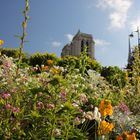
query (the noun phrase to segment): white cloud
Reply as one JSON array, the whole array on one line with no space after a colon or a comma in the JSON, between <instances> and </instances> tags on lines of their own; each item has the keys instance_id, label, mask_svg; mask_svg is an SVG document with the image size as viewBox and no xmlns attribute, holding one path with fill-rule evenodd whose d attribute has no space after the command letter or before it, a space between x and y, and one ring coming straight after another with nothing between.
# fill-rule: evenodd
<instances>
[{"instance_id":1,"label":"white cloud","mask_svg":"<svg viewBox=\"0 0 140 140\"><path fill-rule=\"evenodd\" d=\"M138 18L135 20L134 20L130 23L131 29L132 31L136 31L138 26L140 29L140 17Z\"/></svg>"},{"instance_id":2,"label":"white cloud","mask_svg":"<svg viewBox=\"0 0 140 140\"><path fill-rule=\"evenodd\" d=\"M55 41L53 41L52 44L53 47L60 47L61 46L61 42Z\"/></svg>"},{"instance_id":3,"label":"white cloud","mask_svg":"<svg viewBox=\"0 0 140 140\"><path fill-rule=\"evenodd\" d=\"M98 39L94 39L95 41L95 45L98 46L106 46L110 45L110 42L104 40Z\"/></svg>"},{"instance_id":4,"label":"white cloud","mask_svg":"<svg viewBox=\"0 0 140 140\"><path fill-rule=\"evenodd\" d=\"M64 35L66 36L69 42L71 42L74 36L75 35L69 34Z\"/></svg>"},{"instance_id":5,"label":"white cloud","mask_svg":"<svg viewBox=\"0 0 140 140\"><path fill-rule=\"evenodd\" d=\"M106 10L110 10L109 17L110 21L110 25L109 29L115 28L116 29L120 29L124 27L125 27L127 21L128 11L132 5L132 0L98 0L98 2L97 7L100 8L104 9L104 10L108 9Z\"/></svg>"}]
</instances>

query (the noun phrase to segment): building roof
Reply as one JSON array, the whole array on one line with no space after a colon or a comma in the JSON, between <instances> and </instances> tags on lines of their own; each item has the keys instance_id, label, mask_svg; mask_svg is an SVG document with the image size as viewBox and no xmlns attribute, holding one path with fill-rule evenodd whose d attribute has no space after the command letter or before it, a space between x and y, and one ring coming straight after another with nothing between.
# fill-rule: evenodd
<instances>
[{"instance_id":1,"label":"building roof","mask_svg":"<svg viewBox=\"0 0 140 140\"><path fill-rule=\"evenodd\" d=\"M79 29L77 33L73 38L74 40L77 36L81 36L88 37L92 38L92 35L90 34L85 33L81 32L80 31Z\"/></svg>"}]
</instances>

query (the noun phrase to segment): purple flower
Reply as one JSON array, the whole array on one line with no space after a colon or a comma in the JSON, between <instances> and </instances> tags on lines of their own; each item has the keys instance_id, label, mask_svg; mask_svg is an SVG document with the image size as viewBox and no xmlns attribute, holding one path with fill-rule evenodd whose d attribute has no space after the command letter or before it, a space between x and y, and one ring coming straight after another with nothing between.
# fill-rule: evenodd
<instances>
[{"instance_id":1,"label":"purple flower","mask_svg":"<svg viewBox=\"0 0 140 140\"><path fill-rule=\"evenodd\" d=\"M118 107L121 111L127 114L129 113L129 109L125 103L121 102L121 103Z\"/></svg>"}]
</instances>

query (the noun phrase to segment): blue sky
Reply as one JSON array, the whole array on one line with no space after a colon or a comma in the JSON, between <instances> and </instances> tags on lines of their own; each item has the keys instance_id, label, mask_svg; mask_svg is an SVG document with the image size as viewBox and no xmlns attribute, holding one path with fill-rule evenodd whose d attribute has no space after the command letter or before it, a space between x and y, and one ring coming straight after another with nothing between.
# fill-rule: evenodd
<instances>
[{"instance_id":1,"label":"blue sky","mask_svg":"<svg viewBox=\"0 0 140 140\"><path fill-rule=\"evenodd\" d=\"M30 0L30 13L29 11L30 21L28 22L27 35L26 39L30 42L24 44L24 51L30 54L37 52L45 52L54 53L59 56L64 45L70 42L72 38L77 32L80 29L81 32L87 33L92 35L96 43L95 48L95 56L96 60L102 64L103 66L114 65L118 66L122 68L126 66L127 62L128 54L128 36L131 32L136 30L137 26L140 26L140 0L59 0L61 1L53 0ZM4 47L16 48L19 47L20 42L18 38L15 37L15 35L21 35L21 25L23 18L22 12L24 8L24 0L0 0L0 39L3 39L5 42ZM137 34L135 33L134 39L131 39L131 44L132 46L137 44Z\"/></svg>"}]
</instances>

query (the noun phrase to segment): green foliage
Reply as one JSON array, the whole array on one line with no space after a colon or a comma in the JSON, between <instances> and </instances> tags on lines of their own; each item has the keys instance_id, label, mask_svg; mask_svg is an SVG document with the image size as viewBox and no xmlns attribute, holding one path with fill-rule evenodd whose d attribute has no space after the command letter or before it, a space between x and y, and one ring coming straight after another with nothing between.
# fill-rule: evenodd
<instances>
[{"instance_id":1,"label":"green foliage","mask_svg":"<svg viewBox=\"0 0 140 140\"><path fill-rule=\"evenodd\" d=\"M97 61L90 58L88 58L87 62L88 60L87 64L88 63L87 69L91 69L96 71L97 72L101 73L102 65L101 67L100 63L97 62Z\"/></svg>"},{"instance_id":2,"label":"green foliage","mask_svg":"<svg viewBox=\"0 0 140 140\"><path fill-rule=\"evenodd\" d=\"M1 54L4 55L8 56L9 57L18 58L18 49L6 48L2 48L1 50Z\"/></svg>"},{"instance_id":3,"label":"green foliage","mask_svg":"<svg viewBox=\"0 0 140 140\"><path fill-rule=\"evenodd\" d=\"M108 82L114 86L116 86L120 88L123 88L126 84L127 80L126 82L126 72L122 70L116 66L112 67L114 66L111 66L107 67L103 67L101 72L101 76L105 77Z\"/></svg>"},{"instance_id":4,"label":"green foliage","mask_svg":"<svg viewBox=\"0 0 140 140\"><path fill-rule=\"evenodd\" d=\"M69 67L70 69L70 67L74 68L78 68L78 58L74 56L66 56L62 58L58 61L58 65L64 67Z\"/></svg>"}]
</instances>

